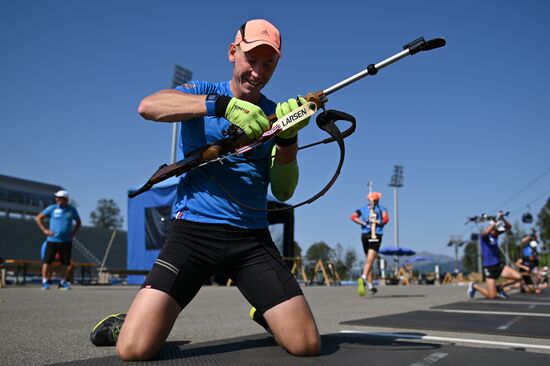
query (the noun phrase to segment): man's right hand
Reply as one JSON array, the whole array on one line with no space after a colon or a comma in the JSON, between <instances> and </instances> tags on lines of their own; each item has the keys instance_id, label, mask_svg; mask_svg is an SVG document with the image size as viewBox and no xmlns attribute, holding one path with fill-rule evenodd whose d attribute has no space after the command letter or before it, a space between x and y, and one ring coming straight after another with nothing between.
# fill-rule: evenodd
<instances>
[{"instance_id":1,"label":"man's right hand","mask_svg":"<svg viewBox=\"0 0 550 366\"><path fill-rule=\"evenodd\" d=\"M229 102L226 109L224 117L231 123L242 129L247 136L249 138L254 140L259 138L264 132L270 129L271 125L266 115L258 106L243 100L233 97Z\"/></svg>"},{"instance_id":2,"label":"man's right hand","mask_svg":"<svg viewBox=\"0 0 550 366\"><path fill-rule=\"evenodd\" d=\"M44 230L43 233L47 236L52 236L54 235L53 231L49 230Z\"/></svg>"}]
</instances>

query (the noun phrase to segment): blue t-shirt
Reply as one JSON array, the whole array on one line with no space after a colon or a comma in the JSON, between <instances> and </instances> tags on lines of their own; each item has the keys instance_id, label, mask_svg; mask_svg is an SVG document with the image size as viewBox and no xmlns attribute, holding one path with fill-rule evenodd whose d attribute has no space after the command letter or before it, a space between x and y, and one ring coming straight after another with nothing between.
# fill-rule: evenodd
<instances>
[{"instance_id":1,"label":"blue t-shirt","mask_svg":"<svg viewBox=\"0 0 550 366\"><path fill-rule=\"evenodd\" d=\"M528 243L523 249L522 257L527 257L531 256L533 250L531 246Z\"/></svg>"},{"instance_id":2,"label":"blue t-shirt","mask_svg":"<svg viewBox=\"0 0 550 366\"><path fill-rule=\"evenodd\" d=\"M43 210L41 213L47 217L49 217L50 223L50 229L53 233L53 236L48 236L47 240L51 242L71 242L72 238L71 234L73 230L73 222L80 221L79 215L76 209L70 205L63 207L57 204L52 204Z\"/></svg>"},{"instance_id":3,"label":"blue t-shirt","mask_svg":"<svg viewBox=\"0 0 550 366\"><path fill-rule=\"evenodd\" d=\"M481 235L480 240L482 256L482 266L486 267L488 266L492 266L500 264L500 256L498 242L498 237L494 237L490 234L486 236Z\"/></svg>"},{"instance_id":4,"label":"blue t-shirt","mask_svg":"<svg viewBox=\"0 0 550 366\"><path fill-rule=\"evenodd\" d=\"M231 199L223 189L245 204L252 207L267 208L267 191L270 180L269 171L270 159L266 159L271 153L274 141L268 141L242 156L234 156L221 163L212 163L192 170L181 176L177 190L177 195L173 210L175 219L183 219L191 221L206 223L226 224L247 229L259 229L268 227L267 213L263 211L253 211L243 207ZM184 156L190 152L207 144L225 138L231 123L224 118L206 116L181 122L180 146ZM232 97L229 81L216 83L201 81L192 81L184 85L179 86L175 89L189 94L204 95L214 93ZM262 95L259 105L267 116L275 113L276 104Z\"/></svg>"},{"instance_id":5,"label":"blue t-shirt","mask_svg":"<svg viewBox=\"0 0 550 366\"><path fill-rule=\"evenodd\" d=\"M370 209L368 204L356 210L361 213L359 214L368 225L361 227L361 234L371 234L371 227L369 218L370 214ZM377 205L373 208L377 216L377 221L380 223L376 225L375 233L378 235L383 235L383 227L384 225L382 221L382 213L388 210L383 206Z\"/></svg>"}]
</instances>

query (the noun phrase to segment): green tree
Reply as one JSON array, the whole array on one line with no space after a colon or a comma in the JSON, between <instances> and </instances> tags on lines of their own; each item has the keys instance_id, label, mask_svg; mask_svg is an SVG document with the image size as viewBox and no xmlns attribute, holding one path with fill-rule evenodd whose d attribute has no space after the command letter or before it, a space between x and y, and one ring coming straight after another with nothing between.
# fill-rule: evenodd
<instances>
[{"instance_id":1,"label":"green tree","mask_svg":"<svg viewBox=\"0 0 550 366\"><path fill-rule=\"evenodd\" d=\"M328 261L332 259L332 248L322 241L321 242L317 242L313 244L309 247L307 251L304 259L304 263L308 277L313 271L316 263L319 260L323 261L323 263L327 263Z\"/></svg>"},{"instance_id":2,"label":"green tree","mask_svg":"<svg viewBox=\"0 0 550 366\"><path fill-rule=\"evenodd\" d=\"M504 254L508 248L508 256L511 262L513 263L521 256L520 249L521 240L526 234L521 225L517 220L513 225L513 228L505 234L499 247L502 249L501 255L501 259L504 264L505 259Z\"/></svg>"},{"instance_id":3,"label":"green tree","mask_svg":"<svg viewBox=\"0 0 550 366\"><path fill-rule=\"evenodd\" d=\"M541 240L548 241L550 240L550 196L546 203L542 208L538 215L537 226L538 226Z\"/></svg>"},{"instance_id":4,"label":"green tree","mask_svg":"<svg viewBox=\"0 0 550 366\"><path fill-rule=\"evenodd\" d=\"M321 259L324 263L332 259L332 255L333 249L329 245L322 241L321 242L317 242L311 245L308 249L306 253L305 260L308 266L314 266L317 261Z\"/></svg>"},{"instance_id":5,"label":"green tree","mask_svg":"<svg viewBox=\"0 0 550 366\"><path fill-rule=\"evenodd\" d=\"M301 257L302 253L302 250L298 242L294 241L294 256L297 257Z\"/></svg>"},{"instance_id":6,"label":"green tree","mask_svg":"<svg viewBox=\"0 0 550 366\"><path fill-rule=\"evenodd\" d=\"M348 249L345 254L345 258L344 261L345 265L348 270L348 276L347 276L351 281L352 277L352 270L354 266L357 261L357 254L355 250L353 249Z\"/></svg>"},{"instance_id":7,"label":"green tree","mask_svg":"<svg viewBox=\"0 0 550 366\"><path fill-rule=\"evenodd\" d=\"M123 223L123 219L121 215L121 211L115 201L111 199L99 199L96 208L90 215L90 219L94 227L112 229L120 229Z\"/></svg>"},{"instance_id":8,"label":"green tree","mask_svg":"<svg viewBox=\"0 0 550 366\"><path fill-rule=\"evenodd\" d=\"M334 264L336 270L340 277L340 279L343 279L348 277L350 268L346 266L345 259L345 254L343 246L339 243L338 242L332 253L332 261Z\"/></svg>"},{"instance_id":9,"label":"green tree","mask_svg":"<svg viewBox=\"0 0 550 366\"><path fill-rule=\"evenodd\" d=\"M539 237L542 247L542 252L543 254L540 259L541 263L540 262L541 266L548 265L550 261L548 257L550 248L549 249L550 237L550 196L546 203L542 208L538 215L537 219L537 224L539 233Z\"/></svg>"},{"instance_id":10,"label":"green tree","mask_svg":"<svg viewBox=\"0 0 550 366\"><path fill-rule=\"evenodd\" d=\"M477 272L478 268L478 260L477 262L478 254L478 243L475 241L469 241L464 248L464 252L462 260L462 268L465 273Z\"/></svg>"}]
</instances>

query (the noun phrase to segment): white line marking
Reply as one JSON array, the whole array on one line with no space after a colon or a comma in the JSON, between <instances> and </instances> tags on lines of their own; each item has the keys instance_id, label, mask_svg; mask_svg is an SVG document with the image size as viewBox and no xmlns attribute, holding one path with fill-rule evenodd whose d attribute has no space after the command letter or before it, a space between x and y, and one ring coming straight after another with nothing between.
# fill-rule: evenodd
<instances>
[{"instance_id":1,"label":"white line marking","mask_svg":"<svg viewBox=\"0 0 550 366\"><path fill-rule=\"evenodd\" d=\"M411 366L426 366L430 365L447 356L449 354L445 353L434 353L420 361L410 365Z\"/></svg>"},{"instance_id":2,"label":"white line marking","mask_svg":"<svg viewBox=\"0 0 550 366\"><path fill-rule=\"evenodd\" d=\"M511 312L489 311L467 310L444 309L430 309L431 311L435 311L451 313L458 313L475 314L498 315L502 315L525 316L546 317L550 317L550 314L544 313L537 313L515 312Z\"/></svg>"},{"instance_id":3,"label":"white line marking","mask_svg":"<svg viewBox=\"0 0 550 366\"><path fill-rule=\"evenodd\" d=\"M482 302L479 303L483 303L502 304L500 305L507 304L522 304L542 306L550 306L550 302L545 302L529 301L525 301L505 300L504 302L501 300L486 300Z\"/></svg>"},{"instance_id":4,"label":"white line marking","mask_svg":"<svg viewBox=\"0 0 550 366\"><path fill-rule=\"evenodd\" d=\"M343 330L339 333L354 334L359 334L371 336L395 338L414 339L433 341L451 342L468 343L487 345L504 346L514 348L520 348L539 349L550 350L550 345L529 344L521 343L505 342L485 340L481 340L466 338L439 337L437 336L419 335L395 333L382 333L374 332L372 333L364 331L347 330Z\"/></svg>"},{"instance_id":5,"label":"white line marking","mask_svg":"<svg viewBox=\"0 0 550 366\"><path fill-rule=\"evenodd\" d=\"M499 330L505 330L509 328L510 326L514 324L522 318L521 316L517 316L517 317L513 319L507 323L503 325L498 327Z\"/></svg>"}]
</instances>

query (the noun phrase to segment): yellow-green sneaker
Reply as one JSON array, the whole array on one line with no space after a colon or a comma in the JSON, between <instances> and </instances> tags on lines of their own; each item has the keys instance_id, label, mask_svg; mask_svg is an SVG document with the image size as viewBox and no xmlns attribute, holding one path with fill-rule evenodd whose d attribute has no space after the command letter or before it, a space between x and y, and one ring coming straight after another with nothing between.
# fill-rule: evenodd
<instances>
[{"instance_id":1,"label":"yellow-green sneaker","mask_svg":"<svg viewBox=\"0 0 550 366\"><path fill-rule=\"evenodd\" d=\"M126 313L118 313L116 314L112 314L103 319L94 326L90 333L90 339L92 343L96 346L115 346L122 326L126 317Z\"/></svg>"},{"instance_id":2,"label":"yellow-green sneaker","mask_svg":"<svg viewBox=\"0 0 550 366\"><path fill-rule=\"evenodd\" d=\"M252 307L249 313L249 315L250 319L254 321L258 324L262 326L269 334L273 334L267 323L267 322L263 316L256 308Z\"/></svg>"},{"instance_id":3,"label":"yellow-green sneaker","mask_svg":"<svg viewBox=\"0 0 550 366\"><path fill-rule=\"evenodd\" d=\"M359 277L357 283L358 281L358 292L359 296L365 296L366 291L365 286L365 282L363 278L361 277Z\"/></svg>"}]
</instances>

